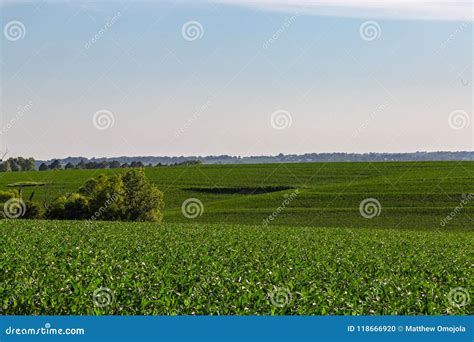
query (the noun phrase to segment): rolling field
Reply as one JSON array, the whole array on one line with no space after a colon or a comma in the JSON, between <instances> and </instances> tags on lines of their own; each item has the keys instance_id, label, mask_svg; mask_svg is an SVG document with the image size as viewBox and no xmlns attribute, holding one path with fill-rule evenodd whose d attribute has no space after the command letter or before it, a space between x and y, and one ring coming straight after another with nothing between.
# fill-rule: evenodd
<instances>
[{"instance_id":1,"label":"rolling field","mask_svg":"<svg viewBox=\"0 0 474 342\"><path fill-rule=\"evenodd\" d=\"M467 195L474 192L474 162L411 162L407 163L332 163L245 165L207 165L188 167L174 167L146 168L146 174L165 194L164 222L169 223L219 223L260 224L270 215L297 189L298 194L270 224L274 225L336 227L437 228L440 223ZM35 200L48 203L57 196L75 191L88 179L102 173L124 172L113 168L112 170L83 170L5 173L0 174L0 190L7 190L6 185L17 182L30 181L45 182L48 186L25 190L25 197L35 190ZM447 227L472 229L474 221L474 201L466 204ZM191 221L182 214L181 207L184 201L195 197L203 203L204 213ZM380 215L369 220L361 216L359 210L360 202L368 198L374 198L378 200L382 209ZM288 190L275 191L284 188Z\"/></svg>"},{"instance_id":2,"label":"rolling field","mask_svg":"<svg viewBox=\"0 0 474 342\"><path fill-rule=\"evenodd\" d=\"M338 163L330 164L234 165L146 168L146 174L165 194L164 223L95 222L91 226L79 221L48 221L2 220L0 228L0 309L3 314L293 314L303 315L324 314L348 315L363 314L473 314L474 256L474 202L470 196L474 191L474 162L430 162L426 163ZM47 204L57 196L75 191L88 179L101 173L123 172L125 170L74 170L0 174L0 190L6 190L8 184L27 181L46 182L48 186L25 190L24 197L35 191L34 200ZM199 200L202 204L194 218L183 214L182 205L188 199ZM360 210L361 201L374 198L379 203L374 212ZM444 225L440 224L449 214L453 217Z\"/></svg>"}]
</instances>

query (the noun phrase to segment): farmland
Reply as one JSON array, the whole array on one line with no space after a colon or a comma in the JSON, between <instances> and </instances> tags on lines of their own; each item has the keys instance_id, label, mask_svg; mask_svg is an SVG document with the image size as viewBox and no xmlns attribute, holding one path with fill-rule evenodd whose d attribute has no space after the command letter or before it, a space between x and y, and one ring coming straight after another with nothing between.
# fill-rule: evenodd
<instances>
[{"instance_id":1,"label":"farmland","mask_svg":"<svg viewBox=\"0 0 474 342\"><path fill-rule=\"evenodd\" d=\"M97 223L89 227L80 222L59 222L9 221L1 230L1 297L5 314L298 314L345 314L467 314L472 307L452 307L448 295L452 288L473 288L472 253L474 247L472 236L465 232L438 232L401 230L268 227L229 225L197 225L129 223ZM102 287L110 289L114 299L105 308L94 305L92 297L95 290ZM279 296L278 305L272 305L272 294Z\"/></svg>"},{"instance_id":2,"label":"farmland","mask_svg":"<svg viewBox=\"0 0 474 342\"><path fill-rule=\"evenodd\" d=\"M468 201L474 190L474 163L461 162L417 163L347 163L170 167L146 168L146 175L166 194L163 224L149 223L58 221L3 220L0 229L0 308L4 314L289 314L295 315L332 314L338 315L371 314L473 314L472 291L474 283L474 202ZM47 186L25 189L24 197L35 191L34 200L47 204L59 195L75 191L89 178L102 173L124 172L122 170L72 170L60 171L4 173L0 175L0 190L6 190L8 184L19 182L41 182ZM197 198L202 204L197 215L183 215L182 202ZM376 199L379 204L374 215L362 215L359 204L367 199ZM108 291L97 305L94 295L101 288ZM440 222L452 213L456 213L444 226Z\"/></svg>"},{"instance_id":3,"label":"farmland","mask_svg":"<svg viewBox=\"0 0 474 342\"><path fill-rule=\"evenodd\" d=\"M172 167L146 168L146 174L165 194L166 207L164 213L165 223L220 223L259 224L275 211L289 195L298 189L298 194L271 223L271 225L337 227L440 228L440 222L469 194L474 192L474 162L414 162L410 163L326 163L249 165L207 165L187 167ZM102 173L125 172L120 169L106 170L83 170L5 173L0 174L0 190L6 190L7 184L30 181L46 183L43 187L25 189L25 197L35 190L35 200L48 203L56 197L76 190L88 179ZM469 202L450 223L448 227L473 229L474 202ZM197 198L203 203L204 213L191 221L182 214L181 207L184 201L190 198ZM380 215L369 220L361 216L359 210L360 202L368 198L378 199L382 210ZM287 190L273 191L286 187Z\"/></svg>"}]
</instances>

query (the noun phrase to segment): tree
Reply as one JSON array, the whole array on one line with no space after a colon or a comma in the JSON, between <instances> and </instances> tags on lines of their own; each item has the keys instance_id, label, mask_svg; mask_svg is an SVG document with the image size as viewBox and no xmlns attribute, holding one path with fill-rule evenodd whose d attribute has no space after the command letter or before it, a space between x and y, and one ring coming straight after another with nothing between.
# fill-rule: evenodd
<instances>
[{"instance_id":1,"label":"tree","mask_svg":"<svg viewBox=\"0 0 474 342\"><path fill-rule=\"evenodd\" d=\"M109 162L109 168L120 168L121 166L121 165L119 161L114 160L114 161Z\"/></svg>"},{"instance_id":2,"label":"tree","mask_svg":"<svg viewBox=\"0 0 474 342\"><path fill-rule=\"evenodd\" d=\"M139 169L133 169L128 171L123 175L116 175L110 176L104 175L100 175L87 181L78 191L67 198L63 196L55 200L48 209L46 214L47 218L54 219L74 219L107 220L149 221L160 222L162 219L162 215L161 210L164 206L163 197L163 193L147 179L143 170Z\"/></svg>"},{"instance_id":3,"label":"tree","mask_svg":"<svg viewBox=\"0 0 474 342\"><path fill-rule=\"evenodd\" d=\"M79 163L76 165L76 169L84 169L85 167L85 162L82 158Z\"/></svg>"},{"instance_id":4,"label":"tree","mask_svg":"<svg viewBox=\"0 0 474 342\"><path fill-rule=\"evenodd\" d=\"M125 217L124 200L124 187L122 179L119 175L110 176L100 175L98 177L88 180L79 190L79 194L80 194L89 198L89 206L91 215L96 217L96 219L109 220L120 220Z\"/></svg>"},{"instance_id":5,"label":"tree","mask_svg":"<svg viewBox=\"0 0 474 342\"><path fill-rule=\"evenodd\" d=\"M143 168L144 166L144 164L140 161L132 161L130 166L132 167L130 168Z\"/></svg>"},{"instance_id":6,"label":"tree","mask_svg":"<svg viewBox=\"0 0 474 342\"><path fill-rule=\"evenodd\" d=\"M60 163L59 160L55 159L57 160L55 160L49 165L49 169L54 170L58 170L62 168Z\"/></svg>"},{"instance_id":7,"label":"tree","mask_svg":"<svg viewBox=\"0 0 474 342\"><path fill-rule=\"evenodd\" d=\"M44 171L48 170L48 166L44 163L42 163L39 167L39 171Z\"/></svg>"},{"instance_id":8,"label":"tree","mask_svg":"<svg viewBox=\"0 0 474 342\"><path fill-rule=\"evenodd\" d=\"M76 168L75 167L71 162L68 162L65 166L66 171L67 170Z\"/></svg>"},{"instance_id":9,"label":"tree","mask_svg":"<svg viewBox=\"0 0 474 342\"><path fill-rule=\"evenodd\" d=\"M8 160L5 161L0 164L0 172L10 172L12 171L10 163L10 161Z\"/></svg>"},{"instance_id":10,"label":"tree","mask_svg":"<svg viewBox=\"0 0 474 342\"><path fill-rule=\"evenodd\" d=\"M124 203L126 211L126 219L132 221L149 221L160 222L162 219L161 209L164 207L163 194L155 185L151 183L145 175L144 171L139 169L135 169L127 172L121 177L124 185L126 199Z\"/></svg>"},{"instance_id":11,"label":"tree","mask_svg":"<svg viewBox=\"0 0 474 342\"><path fill-rule=\"evenodd\" d=\"M22 171L21 165L18 163L17 159L13 158L9 158L8 161L10 163L11 171L14 172Z\"/></svg>"}]
</instances>

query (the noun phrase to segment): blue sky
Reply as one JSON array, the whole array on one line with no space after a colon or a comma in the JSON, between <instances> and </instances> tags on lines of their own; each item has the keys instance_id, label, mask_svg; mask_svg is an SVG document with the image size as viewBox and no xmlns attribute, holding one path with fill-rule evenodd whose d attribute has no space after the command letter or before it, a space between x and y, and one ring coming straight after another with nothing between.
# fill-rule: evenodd
<instances>
[{"instance_id":1,"label":"blue sky","mask_svg":"<svg viewBox=\"0 0 474 342\"><path fill-rule=\"evenodd\" d=\"M1 4L1 49L2 93L0 143L14 155L34 156L39 159L70 156L170 155L204 155L217 154L250 155L317 152L399 152L447 150L473 150L472 97L472 21L466 11L473 5L469 2L441 1L428 4L418 1L337 1L328 6L326 1L268 1L246 0L196 1L44 1L40 2L7 0Z\"/></svg>"}]
</instances>

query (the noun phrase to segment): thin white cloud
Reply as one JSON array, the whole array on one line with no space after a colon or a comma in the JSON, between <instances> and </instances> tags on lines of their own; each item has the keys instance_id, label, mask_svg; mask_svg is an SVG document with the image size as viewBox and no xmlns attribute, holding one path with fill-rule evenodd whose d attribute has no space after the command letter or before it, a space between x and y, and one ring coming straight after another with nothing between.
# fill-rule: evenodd
<instances>
[{"instance_id":1,"label":"thin white cloud","mask_svg":"<svg viewBox=\"0 0 474 342\"><path fill-rule=\"evenodd\" d=\"M366 18L395 19L434 20L442 20L471 21L473 17L473 0L433 0L429 1L423 0L313 0L207 0L210 2L224 4L257 7L263 9L301 13L328 16Z\"/></svg>"}]
</instances>

